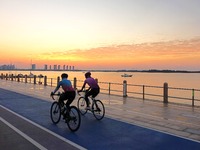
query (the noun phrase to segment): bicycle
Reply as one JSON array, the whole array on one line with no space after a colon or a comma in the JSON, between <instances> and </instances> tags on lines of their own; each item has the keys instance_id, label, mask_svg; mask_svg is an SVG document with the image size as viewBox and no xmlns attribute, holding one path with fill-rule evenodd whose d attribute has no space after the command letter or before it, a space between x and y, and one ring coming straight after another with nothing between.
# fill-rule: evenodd
<instances>
[{"instance_id":1,"label":"bicycle","mask_svg":"<svg viewBox=\"0 0 200 150\"><path fill-rule=\"evenodd\" d=\"M102 100L96 100L94 97L90 96L88 97L90 105L92 101L91 109L88 110L91 111L96 119L99 120L103 119L105 114L105 109L104 104L100 101ZM82 96L78 91L78 95L80 96L77 102L77 106L81 114L84 115L87 113L88 109L85 109L87 105L86 106L85 96ZM85 91L81 91L85 93L87 92Z\"/></svg>"},{"instance_id":2,"label":"bicycle","mask_svg":"<svg viewBox=\"0 0 200 150\"><path fill-rule=\"evenodd\" d=\"M56 94L51 95L52 99L57 101L54 101L51 106L50 113L52 122L55 124L59 123L62 114L63 118L67 124L69 129L74 132L78 130L80 126L81 122L81 118L78 108L75 106L71 106L70 105L69 110L67 110L67 108L65 104L66 103L62 101L61 103L59 100L59 98L61 94L60 93ZM54 96L58 96L57 97L55 100ZM67 116L67 111L68 111L68 115Z\"/></svg>"}]
</instances>

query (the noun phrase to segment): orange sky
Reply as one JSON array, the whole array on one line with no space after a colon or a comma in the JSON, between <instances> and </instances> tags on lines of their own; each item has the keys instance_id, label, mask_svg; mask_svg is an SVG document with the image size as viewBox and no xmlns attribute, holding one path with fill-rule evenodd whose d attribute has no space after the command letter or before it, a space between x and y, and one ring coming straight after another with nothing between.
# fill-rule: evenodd
<instances>
[{"instance_id":1,"label":"orange sky","mask_svg":"<svg viewBox=\"0 0 200 150\"><path fill-rule=\"evenodd\" d=\"M0 0L0 66L6 64L13 64L18 68L30 68L32 63L36 64L37 68L44 68L44 64L51 65L68 65L75 66L76 69L136 69L140 70L145 69L163 69L186 70L200 70L200 32L199 28L200 22L200 0L194 0L190 1L184 0L169 0L165 1L145 0L102 0L98 1L90 0L85 1L81 0L72 1L54 0Z\"/></svg>"},{"instance_id":2,"label":"orange sky","mask_svg":"<svg viewBox=\"0 0 200 150\"><path fill-rule=\"evenodd\" d=\"M51 65L57 64L61 65L70 65L75 66L76 69L162 69L195 70L200 70L200 39L191 39L193 40L181 41L159 42L153 43L149 43L126 45L115 45L104 47L100 47L88 49L80 50L82 49L70 50L60 50L48 52L43 53L43 52L31 55L25 52L26 51L18 53L18 51L12 52L7 51L1 54L1 58L0 63L9 62L9 61L14 64L19 64L22 66L30 67L31 61L36 64L38 68L44 68L44 64Z\"/></svg>"}]
</instances>

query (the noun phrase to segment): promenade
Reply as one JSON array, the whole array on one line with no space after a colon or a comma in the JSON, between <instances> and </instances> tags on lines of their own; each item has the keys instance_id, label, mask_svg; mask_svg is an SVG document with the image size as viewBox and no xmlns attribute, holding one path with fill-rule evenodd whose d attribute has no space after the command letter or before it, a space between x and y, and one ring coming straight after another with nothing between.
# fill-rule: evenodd
<instances>
[{"instance_id":1,"label":"promenade","mask_svg":"<svg viewBox=\"0 0 200 150\"><path fill-rule=\"evenodd\" d=\"M168 105L162 103L150 101L144 101L140 99L128 98L129 97L123 98L123 97L101 94L97 97L104 102L106 110L106 115L105 122L110 122L106 118L109 118L126 123L126 126L131 129L133 126L146 127L138 130L154 129L150 131L159 131L159 133L165 133L161 136L165 135L175 137L179 137L182 139L192 141L196 141L200 147L200 109L199 107L183 106L184 105L166 104ZM44 102L53 102L49 96L50 92L54 89L54 87L39 85L30 84L24 83L20 83L12 81L0 80L0 88L12 91L33 97L36 99L44 100ZM69 149L83 149L75 144L75 145ZM89 119L83 117L83 123L83 128L85 128L84 124L86 124L85 120ZM74 105L76 105L78 97L77 95L75 102L74 100ZM148 136L153 136L154 134L150 132ZM94 123L94 118L89 120ZM101 139L106 141L110 139ZM134 130L128 131L133 133ZM94 135L95 138L99 135ZM154 139L152 137L148 140ZM159 147L163 150L165 148ZM37 109L36 107L31 109ZM115 139L118 137L112 137ZM145 138L144 136L139 138ZM176 142L172 143L176 145ZM94 125L98 126L97 123ZM102 122L105 120L103 118ZM12 136L17 136L16 134ZM139 143L142 145L144 143Z\"/></svg>"}]
</instances>

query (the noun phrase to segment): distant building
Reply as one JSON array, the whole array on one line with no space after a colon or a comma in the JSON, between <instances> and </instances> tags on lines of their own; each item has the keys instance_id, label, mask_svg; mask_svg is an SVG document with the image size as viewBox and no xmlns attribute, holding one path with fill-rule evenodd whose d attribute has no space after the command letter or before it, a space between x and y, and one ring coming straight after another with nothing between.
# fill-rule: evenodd
<instances>
[{"instance_id":1,"label":"distant building","mask_svg":"<svg viewBox=\"0 0 200 150\"><path fill-rule=\"evenodd\" d=\"M60 65L58 65L58 70L60 70Z\"/></svg>"},{"instance_id":2,"label":"distant building","mask_svg":"<svg viewBox=\"0 0 200 150\"><path fill-rule=\"evenodd\" d=\"M36 64L32 64L32 65L31 69L34 70L36 69Z\"/></svg>"},{"instance_id":3,"label":"distant building","mask_svg":"<svg viewBox=\"0 0 200 150\"><path fill-rule=\"evenodd\" d=\"M54 70L57 70L57 65L54 65Z\"/></svg>"},{"instance_id":4,"label":"distant building","mask_svg":"<svg viewBox=\"0 0 200 150\"><path fill-rule=\"evenodd\" d=\"M47 70L48 69L48 65L44 65L44 70Z\"/></svg>"},{"instance_id":5,"label":"distant building","mask_svg":"<svg viewBox=\"0 0 200 150\"><path fill-rule=\"evenodd\" d=\"M65 65L63 65L63 70L65 70Z\"/></svg>"}]
</instances>

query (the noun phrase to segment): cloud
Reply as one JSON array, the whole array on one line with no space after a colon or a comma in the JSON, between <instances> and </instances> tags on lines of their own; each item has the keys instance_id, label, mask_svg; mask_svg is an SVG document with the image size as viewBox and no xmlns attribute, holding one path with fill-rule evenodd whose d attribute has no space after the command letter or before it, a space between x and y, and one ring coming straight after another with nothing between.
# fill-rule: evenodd
<instances>
[{"instance_id":1,"label":"cloud","mask_svg":"<svg viewBox=\"0 0 200 150\"><path fill-rule=\"evenodd\" d=\"M89 65L105 67L110 66L127 66L129 67L138 65L139 66L144 66L148 64L150 66L159 66L157 65L164 66L170 66L177 65L177 66L190 64L194 64L194 59L196 63L200 63L200 38L195 39L180 41L179 40L175 41L162 42L150 43L119 45L113 45L88 49L82 49L84 50L78 49L70 50L54 51L47 53L40 54L38 57L40 59L45 59L52 60L76 62L76 63L81 62L82 65Z\"/></svg>"}]
</instances>

